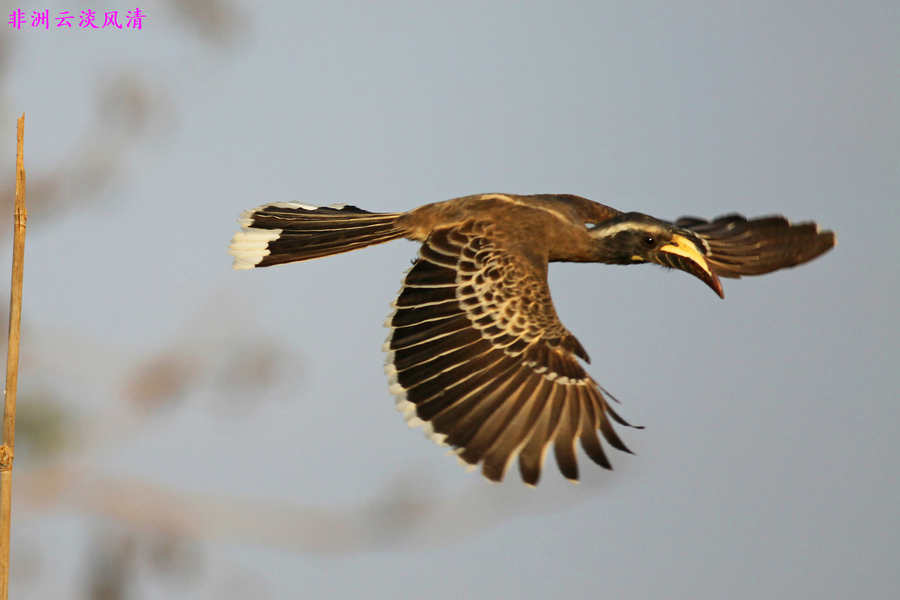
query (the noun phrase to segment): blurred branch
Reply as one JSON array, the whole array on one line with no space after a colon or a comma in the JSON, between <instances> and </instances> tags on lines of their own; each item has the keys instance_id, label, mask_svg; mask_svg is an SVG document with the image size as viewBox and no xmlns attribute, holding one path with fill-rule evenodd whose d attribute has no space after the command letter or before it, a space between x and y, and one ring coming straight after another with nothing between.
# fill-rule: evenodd
<instances>
[{"instance_id":1,"label":"blurred branch","mask_svg":"<svg viewBox=\"0 0 900 600\"><path fill-rule=\"evenodd\" d=\"M86 135L71 151L59 166L39 169L40 173L32 180L29 201L33 216L37 214L42 225L68 215L71 210L83 210L97 200L117 178L127 171L128 161L139 144L172 129L176 112L171 101L171 71L184 69L185 62L183 54L158 78L149 77L131 64L116 71L108 64L99 66L99 73L115 72L112 78L99 85L96 95L97 115L86 129ZM208 47L221 50L233 48L241 33L241 29L252 26L252 19L232 0L166 0L162 3L172 15L172 20L186 31L188 38L196 39ZM4 90L11 60L21 48L23 37L9 33L12 28L2 28L0 35L0 109L5 103ZM13 206L13 196L3 186L0 190L0 213ZM8 9L5 15L17 5L3 3ZM0 239L7 234L0 230Z\"/></svg>"},{"instance_id":2,"label":"blurred branch","mask_svg":"<svg viewBox=\"0 0 900 600\"><path fill-rule=\"evenodd\" d=\"M392 548L417 548L437 546L485 533L519 514L554 511L596 496L599 489L620 480L588 476L582 485L576 487L563 482L548 495L538 495L523 486L493 485L479 479L455 493L436 493L426 473L408 471L389 483L381 494L353 506L338 506L184 491L134 478L100 474L86 469L85 465L69 463L51 466L21 475L17 490L28 509L36 514L75 512L109 518L145 535L185 541L248 544L310 554L355 553Z\"/></svg>"},{"instance_id":3,"label":"blurred branch","mask_svg":"<svg viewBox=\"0 0 900 600\"><path fill-rule=\"evenodd\" d=\"M222 48L231 46L237 38L241 21L247 22L237 5L227 0L170 0L166 3L179 18L177 23L189 29L201 39Z\"/></svg>"},{"instance_id":4,"label":"blurred branch","mask_svg":"<svg viewBox=\"0 0 900 600\"><path fill-rule=\"evenodd\" d=\"M175 121L175 113L169 92L162 83L123 69L102 83L96 93L96 115L94 123L59 166L47 169L31 182L29 201L32 214L38 216L42 225L70 215L73 211L84 210L101 198L127 169L129 158L140 144L171 130ZM0 192L0 211L11 209L14 200L12 194Z\"/></svg>"}]
</instances>

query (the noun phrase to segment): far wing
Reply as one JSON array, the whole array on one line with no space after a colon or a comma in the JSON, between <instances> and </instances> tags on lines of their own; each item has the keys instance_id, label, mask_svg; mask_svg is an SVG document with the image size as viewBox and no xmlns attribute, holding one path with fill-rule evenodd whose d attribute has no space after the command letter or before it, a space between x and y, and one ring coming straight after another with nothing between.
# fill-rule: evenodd
<instances>
[{"instance_id":1,"label":"far wing","mask_svg":"<svg viewBox=\"0 0 900 600\"><path fill-rule=\"evenodd\" d=\"M709 247L708 261L717 275L722 277L739 278L744 275L760 275L784 268L796 266L810 261L831 249L835 243L834 233L830 231L821 231L818 225L812 222L793 224L782 216L771 216L749 220L740 215L734 214L720 217L711 222L693 217L684 217L676 221L675 225L695 232L706 241Z\"/></svg>"}]
</instances>

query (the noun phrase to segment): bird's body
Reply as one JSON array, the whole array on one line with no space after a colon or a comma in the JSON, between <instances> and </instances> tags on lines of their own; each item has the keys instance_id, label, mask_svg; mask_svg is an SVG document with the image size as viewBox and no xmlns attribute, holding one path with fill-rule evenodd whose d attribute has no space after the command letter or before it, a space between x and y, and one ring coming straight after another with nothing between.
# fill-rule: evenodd
<instances>
[{"instance_id":1,"label":"bird's body","mask_svg":"<svg viewBox=\"0 0 900 600\"><path fill-rule=\"evenodd\" d=\"M576 196L548 195L526 197L495 194L486 194L455 199L423 206L404 214L396 223L407 230L405 237L423 243L435 229L459 227L468 222L479 222L491 225L495 236L502 238L509 247L516 245L526 246L543 255L550 261L586 262L590 259L584 254L589 241L586 225L599 223L621 214L614 209Z\"/></svg>"},{"instance_id":2,"label":"bird's body","mask_svg":"<svg viewBox=\"0 0 900 600\"><path fill-rule=\"evenodd\" d=\"M587 352L556 316L547 282L548 262L655 263L684 270L700 278L721 296L723 292L718 278L760 274L807 262L834 246L834 236L811 223L793 225L780 216L749 221L735 214L710 222L689 217L673 224L638 213L626 213L577 196L484 194L429 204L405 213L370 213L351 206L318 207L297 203L272 203L244 213L230 249L237 270L323 257L403 237L422 243L418 258L407 274L387 324L392 331L385 345L390 389L410 425L421 425L432 440L452 447L464 464L479 465L487 478L498 482L517 455L523 480L532 486L538 482L545 454L552 441L558 467L569 480L578 481L576 440L593 461L610 469L597 432L612 446L627 452L609 420L628 425L611 408L596 382L586 373L577 358L588 361Z\"/></svg>"}]
</instances>

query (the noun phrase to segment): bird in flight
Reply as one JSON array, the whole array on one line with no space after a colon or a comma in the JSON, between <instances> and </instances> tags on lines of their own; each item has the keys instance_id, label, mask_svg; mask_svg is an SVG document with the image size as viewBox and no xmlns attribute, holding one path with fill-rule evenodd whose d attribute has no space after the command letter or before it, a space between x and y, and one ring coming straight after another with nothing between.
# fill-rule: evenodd
<instances>
[{"instance_id":1,"label":"bird in flight","mask_svg":"<svg viewBox=\"0 0 900 600\"><path fill-rule=\"evenodd\" d=\"M521 477L527 485L537 485L550 443L560 472L573 483L579 479L576 443L597 465L612 469L597 431L611 447L630 453L611 424L630 425L613 410L600 386L586 372L579 359L589 363L589 356L577 339L560 322L552 302L547 278L549 262L594 262L619 265L653 263L691 273L724 298L720 279L763 274L808 262L834 247L835 235L811 222L794 224L779 215L750 220L734 213L711 221L690 217L668 222L635 212L626 213L578 196L485 194L428 204L404 213L372 213L344 203L322 207L293 202L274 202L242 213L230 247L235 269L249 269L324 257L402 238L422 243L412 267L406 274L386 325L391 331L384 346L389 387L410 426L420 426L431 440L450 447L464 465L480 468L487 480L500 481L516 457Z\"/></svg>"}]
</instances>

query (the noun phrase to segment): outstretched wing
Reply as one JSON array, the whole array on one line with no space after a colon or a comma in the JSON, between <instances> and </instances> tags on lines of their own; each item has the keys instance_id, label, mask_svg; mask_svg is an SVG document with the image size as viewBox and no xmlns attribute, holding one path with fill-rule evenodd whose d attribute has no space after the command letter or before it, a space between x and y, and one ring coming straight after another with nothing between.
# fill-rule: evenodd
<instances>
[{"instance_id":1,"label":"outstretched wing","mask_svg":"<svg viewBox=\"0 0 900 600\"><path fill-rule=\"evenodd\" d=\"M546 450L552 441L558 466L566 479L579 480L575 441L579 439L586 454L599 465L611 469L597 434L598 429L612 447L629 452L611 426L610 419L628 425L611 409L595 381L588 376L576 358L589 359L578 341L561 324L552 305L547 279L547 262L518 249L502 248L488 225L470 222L456 228L435 230L423 245L412 269L408 272L387 324L392 330L384 347L388 355L386 368L398 406L412 426L422 425L431 439L454 448L461 461L473 466L481 463L483 476L498 482L517 455L523 481L534 486L539 479Z\"/></svg>"},{"instance_id":2,"label":"outstretched wing","mask_svg":"<svg viewBox=\"0 0 900 600\"><path fill-rule=\"evenodd\" d=\"M709 249L707 260L717 275L722 277L739 278L744 275L760 275L784 268L796 266L812 260L832 248L835 243L834 232L821 230L817 224L810 222L793 224L782 216L772 216L749 220L737 213L720 217L711 222L693 217L684 217L675 222L676 226L694 231L707 242Z\"/></svg>"}]
</instances>

